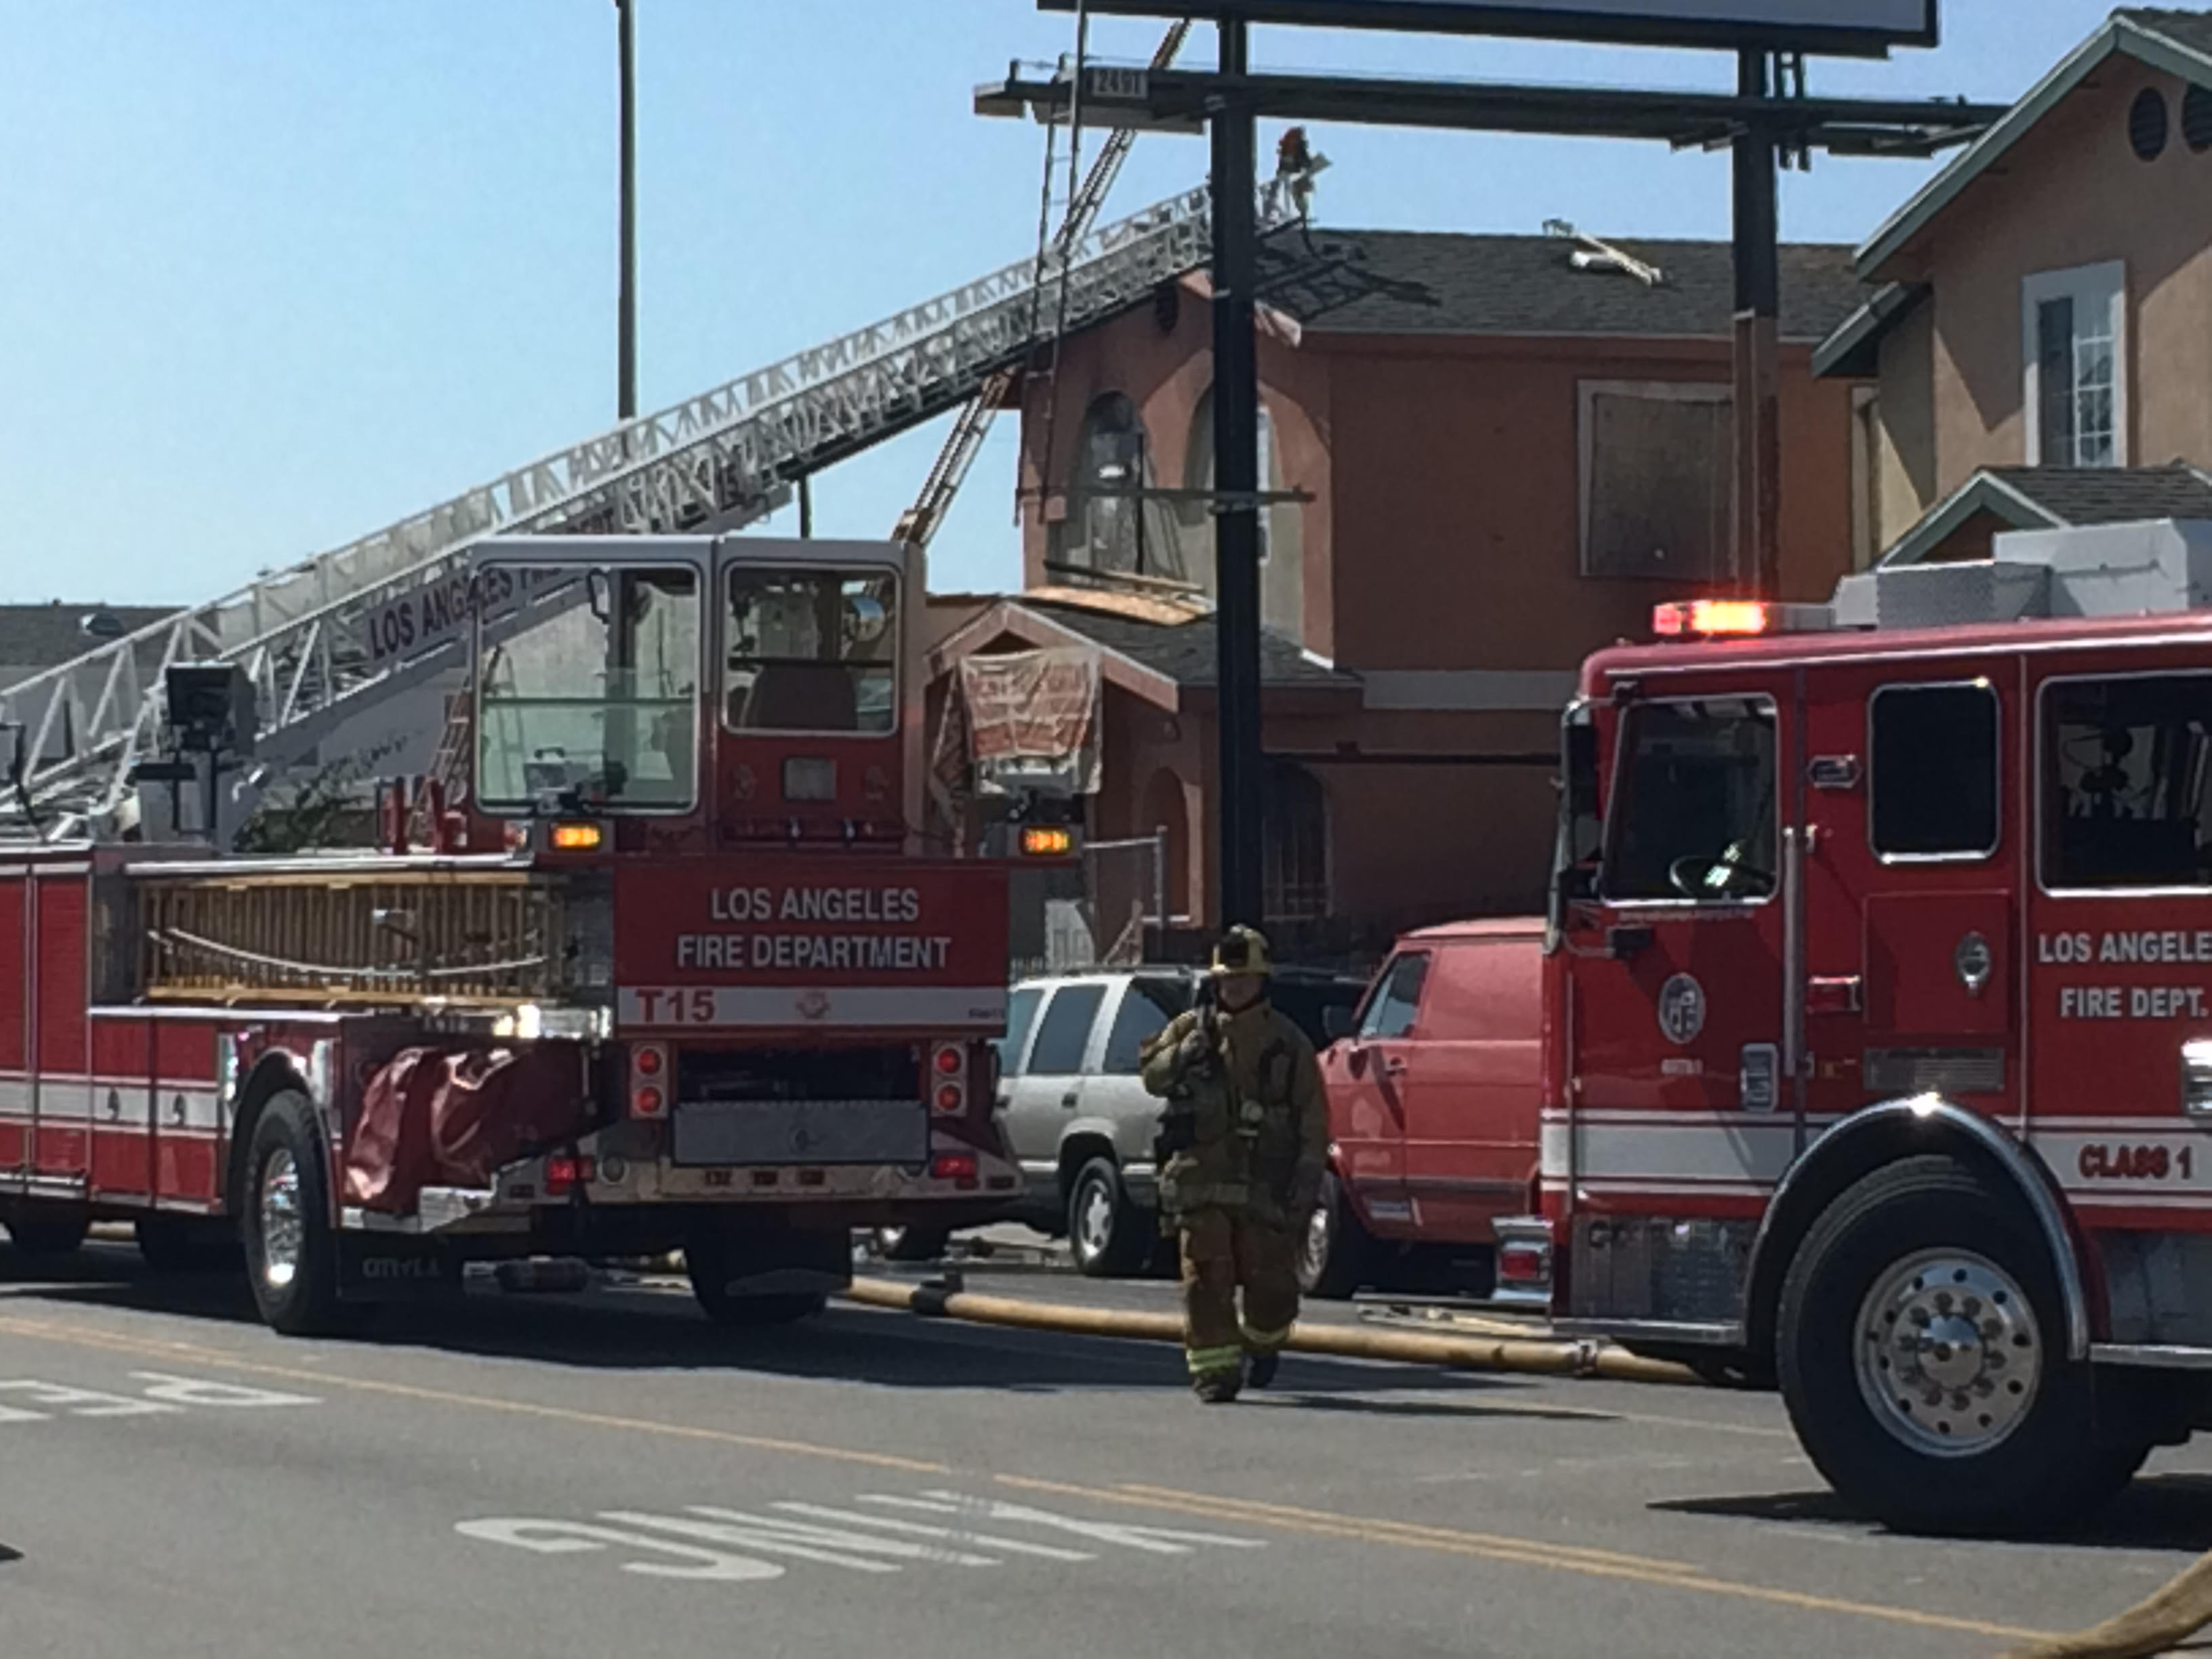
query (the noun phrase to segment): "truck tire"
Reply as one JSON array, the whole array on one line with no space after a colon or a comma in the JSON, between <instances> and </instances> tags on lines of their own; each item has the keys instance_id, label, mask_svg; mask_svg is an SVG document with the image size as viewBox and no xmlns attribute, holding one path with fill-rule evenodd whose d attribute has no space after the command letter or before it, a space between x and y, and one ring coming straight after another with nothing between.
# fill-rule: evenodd
<instances>
[{"instance_id":1,"label":"truck tire","mask_svg":"<svg viewBox=\"0 0 2212 1659\"><path fill-rule=\"evenodd\" d=\"M51 1214L15 1212L8 1218L5 1224L15 1252L27 1258L55 1258L73 1254L83 1244L88 1231L88 1218L81 1212L64 1211Z\"/></svg>"},{"instance_id":2,"label":"truck tire","mask_svg":"<svg viewBox=\"0 0 2212 1659\"><path fill-rule=\"evenodd\" d=\"M328 1162L313 1105L303 1094L287 1090L270 1097L256 1121L244 1164L246 1176L240 1206L248 1280L260 1316L270 1327L289 1336L331 1332L338 1324L337 1238L331 1224Z\"/></svg>"},{"instance_id":3,"label":"truck tire","mask_svg":"<svg viewBox=\"0 0 2212 1659\"><path fill-rule=\"evenodd\" d=\"M1844 1192L1819 1217L1792 1261L1783 1288L1778 1347L1779 1382L1794 1427L1815 1466L1846 1501L1898 1530L1951 1534L2032 1534L2086 1521L2125 1483L2148 1452L2148 1441L2097 1445L2089 1366L2069 1359L2057 1271L2045 1243L2021 1203L1948 1157L1916 1157L1875 1171Z\"/></svg>"},{"instance_id":4,"label":"truck tire","mask_svg":"<svg viewBox=\"0 0 2212 1659\"><path fill-rule=\"evenodd\" d=\"M1115 1163L1102 1156L1082 1165L1069 1189L1067 1217L1070 1251L1079 1271L1089 1277L1118 1277L1133 1273L1147 1262L1154 1249L1158 1232L1147 1225L1145 1215L1129 1200Z\"/></svg>"},{"instance_id":5,"label":"truck tire","mask_svg":"<svg viewBox=\"0 0 2212 1659\"><path fill-rule=\"evenodd\" d=\"M716 1324L731 1328L758 1328L794 1323L822 1313L828 1305L828 1294L811 1291L785 1291L751 1295L732 1292L729 1264L732 1253L747 1248L743 1236L713 1228L702 1230L685 1243L685 1266L694 1295L702 1311Z\"/></svg>"},{"instance_id":6,"label":"truck tire","mask_svg":"<svg viewBox=\"0 0 2212 1659\"><path fill-rule=\"evenodd\" d=\"M1298 1277L1304 1294L1326 1301L1349 1298L1364 1285L1373 1256L1372 1240L1351 1208L1339 1178L1334 1170L1325 1173L1319 1201L1299 1245Z\"/></svg>"}]
</instances>

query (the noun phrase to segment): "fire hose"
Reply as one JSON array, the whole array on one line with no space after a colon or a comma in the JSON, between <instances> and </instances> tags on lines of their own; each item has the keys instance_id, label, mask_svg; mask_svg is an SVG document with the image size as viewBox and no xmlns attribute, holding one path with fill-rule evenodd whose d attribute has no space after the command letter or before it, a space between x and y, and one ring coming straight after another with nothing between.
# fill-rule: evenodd
<instances>
[{"instance_id":1,"label":"fire hose","mask_svg":"<svg viewBox=\"0 0 2212 1659\"><path fill-rule=\"evenodd\" d=\"M1302 1323L1295 1327L1287 1346L1293 1352L1340 1358L1479 1370L1682 1384L1697 1380L1686 1368L1588 1341L1439 1335ZM1046 1304L928 1285L857 1279L845 1293L847 1300L863 1305L993 1325L1181 1345L1184 1332L1181 1315Z\"/></svg>"},{"instance_id":2,"label":"fire hose","mask_svg":"<svg viewBox=\"0 0 2212 1659\"><path fill-rule=\"evenodd\" d=\"M2154 1594L2106 1621L2084 1632L2012 1650L2004 1659L2144 1659L2172 1650L2212 1621L2212 1554L2207 1554L2183 1571Z\"/></svg>"}]
</instances>

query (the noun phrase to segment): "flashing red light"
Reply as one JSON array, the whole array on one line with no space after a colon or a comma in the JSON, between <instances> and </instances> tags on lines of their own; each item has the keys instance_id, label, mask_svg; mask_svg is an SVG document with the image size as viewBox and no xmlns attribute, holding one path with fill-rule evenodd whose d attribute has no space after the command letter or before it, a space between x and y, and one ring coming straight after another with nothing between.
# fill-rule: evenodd
<instances>
[{"instance_id":1,"label":"flashing red light","mask_svg":"<svg viewBox=\"0 0 2212 1659\"><path fill-rule=\"evenodd\" d=\"M658 1047L644 1046L635 1050L633 1064L636 1072L645 1077L659 1076L665 1066L665 1054Z\"/></svg>"},{"instance_id":2,"label":"flashing red light","mask_svg":"<svg viewBox=\"0 0 2212 1659\"><path fill-rule=\"evenodd\" d=\"M971 1152L940 1152L932 1158L931 1172L933 1178L973 1183L977 1176L979 1165L976 1156Z\"/></svg>"},{"instance_id":3,"label":"flashing red light","mask_svg":"<svg viewBox=\"0 0 2212 1659\"><path fill-rule=\"evenodd\" d=\"M640 1118L659 1118L665 1109L665 1097L660 1087L647 1084L635 1089L632 1097L632 1115Z\"/></svg>"},{"instance_id":4,"label":"flashing red light","mask_svg":"<svg viewBox=\"0 0 2212 1659\"><path fill-rule=\"evenodd\" d=\"M596 1177L596 1161L589 1157L574 1157L557 1155L546 1159L544 1185L545 1192L550 1195L556 1195L571 1190L580 1184L587 1184Z\"/></svg>"},{"instance_id":5,"label":"flashing red light","mask_svg":"<svg viewBox=\"0 0 2212 1659\"><path fill-rule=\"evenodd\" d=\"M963 1057L960 1050L956 1045L940 1045L935 1051L933 1062L937 1073L948 1077L958 1073L963 1067Z\"/></svg>"},{"instance_id":6,"label":"flashing red light","mask_svg":"<svg viewBox=\"0 0 2212 1659\"><path fill-rule=\"evenodd\" d=\"M1530 1244L1508 1244L1498 1253L1498 1278L1508 1282L1539 1283L1547 1276L1549 1251L1546 1247Z\"/></svg>"},{"instance_id":7,"label":"flashing red light","mask_svg":"<svg viewBox=\"0 0 2212 1659\"><path fill-rule=\"evenodd\" d=\"M1763 635L1771 630L1775 619L1768 605L1760 600L1701 599L1689 602L1668 602L1655 606L1652 624L1655 635L1662 638L1679 638L1686 635L1720 636L1746 636Z\"/></svg>"},{"instance_id":8,"label":"flashing red light","mask_svg":"<svg viewBox=\"0 0 2212 1659\"><path fill-rule=\"evenodd\" d=\"M939 1086L936 1091L934 1103L936 1109L939 1114L950 1115L959 1112L964 1105L964 1091L957 1084L948 1083Z\"/></svg>"}]
</instances>

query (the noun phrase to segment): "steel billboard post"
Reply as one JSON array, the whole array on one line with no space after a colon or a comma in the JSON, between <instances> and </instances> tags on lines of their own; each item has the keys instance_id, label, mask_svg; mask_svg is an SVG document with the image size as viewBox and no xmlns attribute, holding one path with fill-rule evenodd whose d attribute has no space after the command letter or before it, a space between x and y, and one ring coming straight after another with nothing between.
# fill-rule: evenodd
<instances>
[{"instance_id":1,"label":"steel billboard post","mask_svg":"<svg viewBox=\"0 0 2212 1659\"><path fill-rule=\"evenodd\" d=\"M1224 16L1218 23L1220 74L1229 84L1210 112L1215 486L1218 769L1217 799L1220 925L1262 924L1262 801L1258 491L1258 391L1255 332L1256 149L1255 114L1233 85L1248 73L1248 26L1241 17Z\"/></svg>"},{"instance_id":2,"label":"steel billboard post","mask_svg":"<svg viewBox=\"0 0 2212 1659\"><path fill-rule=\"evenodd\" d=\"M1734 375L1732 415L1733 456L1732 568L1735 580L1762 599L1781 599L1779 530L1781 443L1778 361L1779 264L1777 146L1773 131L1761 122L1747 122L1733 140ZM1746 49L1738 57L1738 94L1743 100L1764 100L1770 95L1768 55Z\"/></svg>"}]
</instances>

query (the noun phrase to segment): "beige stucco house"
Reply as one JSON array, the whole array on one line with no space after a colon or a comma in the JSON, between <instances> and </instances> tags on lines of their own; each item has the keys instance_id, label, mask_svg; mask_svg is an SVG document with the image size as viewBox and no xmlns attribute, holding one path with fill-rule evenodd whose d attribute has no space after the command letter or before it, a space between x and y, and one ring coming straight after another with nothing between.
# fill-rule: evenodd
<instances>
[{"instance_id":1,"label":"beige stucco house","mask_svg":"<svg viewBox=\"0 0 2212 1659\"><path fill-rule=\"evenodd\" d=\"M1857 273L1875 288L1869 299L1819 350L1815 372L1863 381L1860 435L1875 552L1899 560L1986 555L1989 536L2003 529L2212 512L2212 12L2131 9L2118 11L1984 137L1935 177L1857 251Z\"/></svg>"}]
</instances>

